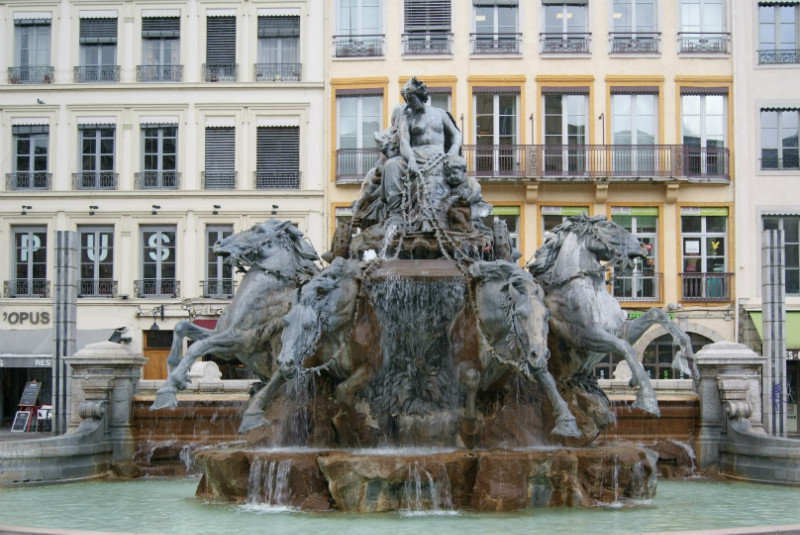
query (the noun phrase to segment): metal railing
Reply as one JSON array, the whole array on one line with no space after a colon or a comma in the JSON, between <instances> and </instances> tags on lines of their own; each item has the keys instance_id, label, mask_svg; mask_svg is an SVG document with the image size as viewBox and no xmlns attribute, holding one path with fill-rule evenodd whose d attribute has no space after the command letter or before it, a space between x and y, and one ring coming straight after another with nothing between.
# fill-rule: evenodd
<instances>
[{"instance_id":1,"label":"metal railing","mask_svg":"<svg viewBox=\"0 0 800 535\"><path fill-rule=\"evenodd\" d=\"M78 289L78 297L116 297L118 289L118 282L110 279L80 279Z\"/></svg>"},{"instance_id":2,"label":"metal railing","mask_svg":"<svg viewBox=\"0 0 800 535\"><path fill-rule=\"evenodd\" d=\"M633 302L659 302L661 298L662 273L629 273L619 274L614 274L613 279L613 296L620 301Z\"/></svg>"},{"instance_id":3,"label":"metal railing","mask_svg":"<svg viewBox=\"0 0 800 535\"><path fill-rule=\"evenodd\" d=\"M684 168L684 176L694 178L711 179L715 178L722 179L729 179L729 149L724 147L699 147L682 145Z\"/></svg>"},{"instance_id":4,"label":"metal railing","mask_svg":"<svg viewBox=\"0 0 800 535\"><path fill-rule=\"evenodd\" d=\"M95 65L93 66L78 66L74 67L74 81L77 83L92 83L119 82L120 78L120 65Z\"/></svg>"},{"instance_id":5,"label":"metal railing","mask_svg":"<svg viewBox=\"0 0 800 535\"><path fill-rule=\"evenodd\" d=\"M562 53L585 54L590 52L591 32L542 32L540 36L541 49L542 53Z\"/></svg>"},{"instance_id":6,"label":"metal railing","mask_svg":"<svg viewBox=\"0 0 800 535\"><path fill-rule=\"evenodd\" d=\"M758 64L787 64L800 63L800 49L763 49L758 51Z\"/></svg>"},{"instance_id":7,"label":"metal railing","mask_svg":"<svg viewBox=\"0 0 800 535\"><path fill-rule=\"evenodd\" d=\"M180 178L180 172L174 171L144 171L135 173L136 184L138 189L147 189L174 190L179 188Z\"/></svg>"},{"instance_id":8,"label":"metal railing","mask_svg":"<svg viewBox=\"0 0 800 535\"><path fill-rule=\"evenodd\" d=\"M275 171L258 171L254 172L254 181L255 189L300 189L300 172L287 170L283 171L277 170Z\"/></svg>"},{"instance_id":9,"label":"metal railing","mask_svg":"<svg viewBox=\"0 0 800 535\"><path fill-rule=\"evenodd\" d=\"M402 35L403 55L453 55L453 34L448 32L421 32L419 33L406 33Z\"/></svg>"},{"instance_id":10,"label":"metal railing","mask_svg":"<svg viewBox=\"0 0 800 535\"><path fill-rule=\"evenodd\" d=\"M652 54L659 53L661 36L660 32L609 32L609 36L610 52L620 54Z\"/></svg>"},{"instance_id":11,"label":"metal railing","mask_svg":"<svg viewBox=\"0 0 800 535\"><path fill-rule=\"evenodd\" d=\"M795 170L800 169L800 159L796 153L795 156L779 158L777 156L773 157L761 157L761 170L785 170L790 169Z\"/></svg>"},{"instance_id":12,"label":"metal railing","mask_svg":"<svg viewBox=\"0 0 800 535\"><path fill-rule=\"evenodd\" d=\"M177 82L182 81L183 71L183 65L138 65L136 74L138 82Z\"/></svg>"},{"instance_id":13,"label":"metal railing","mask_svg":"<svg viewBox=\"0 0 800 535\"><path fill-rule=\"evenodd\" d=\"M678 49L680 53L715 54L725 54L729 52L730 40L730 33L720 32L678 32Z\"/></svg>"},{"instance_id":14,"label":"metal railing","mask_svg":"<svg viewBox=\"0 0 800 535\"><path fill-rule=\"evenodd\" d=\"M3 292L5 298L24 297L46 298L50 297L50 285L49 280L37 278L32 278L28 279L19 279L8 281L4 281L4 287Z\"/></svg>"},{"instance_id":15,"label":"metal railing","mask_svg":"<svg viewBox=\"0 0 800 535\"><path fill-rule=\"evenodd\" d=\"M111 171L80 171L73 174L73 187L77 190L112 190L117 189L118 173Z\"/></svg>"},{"instance_id":16,"label":"metal railing","mask_svg":"<svg viewBox=\"0 0 800 535\"><path fill-rule=\"evenodd\" d=\"M687 302L731 302L731 281L734 273L712 272L714 273L681 273L682 301Z\"/></svg>"},{"instance_id":17,"label":"metal railing","mask_svg":"<svg viewBox=\"0 0 800 535\"><path fill-rule=\"evenodd\" d=\"M257 81L300 81L302 72L302 63L256 63L254 66L254 79Z\"/></svg>"},{"instance_id":18,"label":"metal railing","mask_svg":"<svg viewBox=\"0 0 800 535\"><path fill-rule=\"evenodd\" d=\"M517 55L521 54L522 46L522 33L470 33L470 50L472 55Z\"/></svg>"},{"instance_id":19,"label":"metal railing","mask_svg":"<svg viewBox=\"0 0 800 535\"><path fill-rule=\"evenodd\" d=\"M134 281L134 289L136 297L178 297L180 292L180 282L173 279L142 279Z\"/></svg>"},{"instance_id":20,"label":"metal railing","mask_svg":"<svg viewBox=\"0 0 800 535\"><path fill-rule=\"evenodd\" d=\"M7 173L7 190L49 190L50 186L52 173L37 171L16 171L18 172Z\"/></svg>"},{"instance_id":21,"label":"metal railing","mask_svg":"<svg viewBox=\"0 0 800 535\"><path fill-rule=\"evenodd\" d=\"M202 294L204 298L232 298L235 290L235 282L231 279L216 279L214 280L209 280L201 281Z\"/></svg>"},{"instance_id":22,"label":"metal railing","mask_svg":"<svg viewBox=\"0 0 800 535\"><path fill-rule=\"evenodd\" d=\"M376 148L356 148L352 149L338 149L336 152L336 183L358 183L362 181L366 172L370 170L376 163L380 156L380 151Z\"/></svg>"},{"instance_id":23,"label":"metal railing","mask_svg":"<svg viewBox=\"0 0 800 535\"><path fill-rule=\"evenodd\" d=\"M383 51L385 36L384 34L364 34L362 35L337 35L333 36L334 57L379 57L384 55Z\"/></svg>"},{"instance_id":24,"label":"metal railing","mask_svg":"<svg viewBox=\"0 0 800 535\"><path fill-rule=\"evenodd\" d=\"M54 66L16 66L8 68L8 81L12 84L49 84L53 82L54 70Z\"/></svg>"},{"instance_id":25,"label":"metal railing","mask_svg":"<svg viewBox=\"0 0 800 535\"><path fill-rule=\"evenodd\" d=\"M203 64L204 81L208 82L231 81L236 81L238 74L238 64Z\"/></svg>"},{"instance_id":26,"label":"metal railing","mask_svg":"<svg viewBox=\"0 0 800 535\"><path fill-rule=\"evenodd\" d=\"M221 172L213 171L203 171L201 174L202 189L209 190L216 190L235 189L236 186L237 172L233 171L225 171Z\"/></svg>"}]
</instances>

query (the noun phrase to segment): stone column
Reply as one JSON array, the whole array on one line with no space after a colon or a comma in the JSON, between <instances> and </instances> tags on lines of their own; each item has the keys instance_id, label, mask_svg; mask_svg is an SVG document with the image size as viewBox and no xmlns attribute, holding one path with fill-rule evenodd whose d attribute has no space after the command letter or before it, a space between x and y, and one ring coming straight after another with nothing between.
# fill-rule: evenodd
<instances>
[{"instance_id":1,"label":"stone column","mask_svg":"<svg viewBox=\"0 0 800 535\"><path fill-rule=\"evenodd\" d=\"M764 230L762 234L762 334L762 351L769 365L765 368L762 398L765 422L768 433L775 436L786 436L786 422L785 403L786 395L785 290L784 240L783 230Z\"/></svg>"},{"instance_id":2,"label":"stone column","mask_svg":"<svg viewBox=\"0 0 800 535\"><path fill-rule=\"evenodd\" d=\"M54 291L55 289L54 310L55 343L53 370L53 430L56 435L66 433L70 404L69 395L71 388L65 359L73 354L76 349L77 287L78 281L78 237L75 231L57 231L55 251L56 261Z\"/></svg>"}]
</instances>

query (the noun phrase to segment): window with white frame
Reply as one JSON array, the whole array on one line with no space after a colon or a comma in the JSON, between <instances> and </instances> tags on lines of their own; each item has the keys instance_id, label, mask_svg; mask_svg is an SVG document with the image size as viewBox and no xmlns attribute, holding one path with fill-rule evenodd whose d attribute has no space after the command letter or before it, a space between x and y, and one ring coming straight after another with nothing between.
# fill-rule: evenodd
<instances>
[{"instance_id":1,"label":"window with white frame","mask_svg":"<svg viewBox=\"0 0 800 535\"><path fill-rule=\"evenodd\" d=\"M473 92L473 104L475 111L475 157L474 168L478 174L512 174L519 171L518 150L516 146L518 142L519 122L518 112L519 102L519 87L474 87Z\"/></svg>"},{"instance_id":2,"label":"window with white frame","mask_svg":"<svg viewBox=\"0 0 800 535\"><path fill-rule=\"evenodd\" d=\"M472 42L472 54L519 54L521 50L521 35L519 31L518 13L519 9L517 0L473 0L474 22L474 32Z\"/></svg>"},{"instance_id":3,"label":"window with white frame","mask_svg":"<svg viewBox=\"0 0 800 535\"><path fill-rule=\"evenodd\" d=\"M337 0L336 17L336 35L334 35L334 53L336 57L359 57L382 56L384 37L382 27L381 13L382 5L381 0Z\"/></svg>"},{"instance_id":4,"label":"window with white frame","mask_svg":"<svg viewBox=\"0 0 800 535\"><path fill-rule=\"evenodd\" d=\"M203 176L203 189L234 189L236 181L235 160L235 127L206 127L205 132L205 166Z\"/></svg>"},{"instance_id":5,"label":"window with white frame","mask_svg":"<svg viewBox=\"0 0 800 535\"><path fill-rule=\"evenodd\" d=\"M50 188L50 175L48 171L48 155L49 127L45 125L12 125L13 158L13 171L10 177L10 189L15 190L40 189L44 190Z\"/></svg>"},{"instance_id":6,"label":"window with white frame","mask_svg":"<svg viewBox=\"0 0 800 535\"><path fill-rule=\"evenodd\" d=\"M429 98L428 103L430 106L438 108L446 112L452 113L451 104L452 99L451 90L449 87L428 87L428 94Z\"/></svg>"},{"instance_id":7,"label":"window with white frame","mask_svg":"<svg viewBox=\"0 0 800 535\"><path fill-rule=\"evenodd\" d=\"M80 268L78 293L79 297L112 297L116 295L117 288L114 279L113 262L114 240L114 226L78 226L80 249Z\"/></svg>"},{"instance_id":8,"label":"window with white frame","mask_svg":"<svg viewBox=\"0 0 800 535\"><path fill-rule=\"evenodd\" d=\"M206 18L206 63L204 67L204 80L209 82L228 81L237 81L236 44L236 16L219 16L215 14Z\"/></svg>"},{"instance_id":9,"label":"window with white frame","mask_svg":"<svg viewBox=\"0 0 800 535\"><path fill-rule=\"evenodd\" d=\"M176 278L176 231L174 226L142 226L140 230L141 258L141 280L137 281L137 297L176 297L179 291Z\"/></svg>"},{"instance_id":10,"label":"window with white frame","mask_svg":"<svg viewBox=\"0 0 800 535\"><path fill-rule=\"evenodd\" d=\"M177 81L182 80L182 67L180 63L180 17L143 17L142 22L142 64L138 69L138 80L142 82Z\"/></svg>"},{"instance_id":11,"label":"window with white frame","mask_svg":"<svg viewBox=\"0 0 800 535\"><path fill-rule=\"evenodd\" d=\"M763 216L763 226L764 230L783 230L784 234L784 254L785 276L785 293L789 295L800 295L800 216Z\"/></svg>"},{"instance_id":12,"label":"window with white frame","mask_svg":"<svg viewBox=\"0 0 800 535\"><path fill-rule=\"evenodd\" d=\"M451 39L452 34L451 23L451 0L404 0L404 23L403 46L404 54L410 55L419 54L431 55L452 54Z\"/></svg>"},{"instance_id":13,"label":"window with white frame","mask_svg":"<svg viewBox=\"0 0 800 535\"><path fill-rule=\"evenodd\" d=\"M728 176L728 158L726 146L727 95L704 92L701 87L696 90L689 88L682 88L681 95L682 140L684 147L684 172L690 176Z\"/></svg>"},{"instance_id":14,"label":"window with white frame","mask_svg":"<svg viewBox=\"0 0 800 535\"><path fill-rule=\"evenodd\" d=\"M730 279L727 270L727 233L728 213L727 208L707 208L681 207L681 218L682 262L683 269L682 278L683 301L726 301L730 299Z\"/></svg>"},{"instance_id":15,"label":"window with white frame","mask_svg":"<svg viewBox=\"0 0 800 535\"><path fill-rule=\"evenodd\" d=\"M255 68L255 79L263 81L299 81L301 76L301 67L299 54L300 16L258 16L258 62Z\"/></svg>"},{"instance_id":16,"label":"window with white frame","mask_svg":"<svg viewBox=\"0 0 800 535\"><path fill-rule=\"evenodd\" d=\"M374 133L381 131L382 110L383 102L382 91L338 90L336 98L336 126L337 176L362 177L377 162L378 154L374 140Z\"/></svg>"},{"instance_id":17,"label":"window with white frame","mask_svg":"<svg viewBox=\"0 0 800 535\"><path fill-rule=\"evenodd\" d=\"M483 222L487 227L492 228L495 219L505 222L513 247L518 251L521 251L520 246L520 206L510 206L494 205L490 215L483 218Z\"/></svg>"},{"instance_id":18,"label":"window with white frame","mask_svg":"<svg viewBox=\"0 0 800 535\"><path fill-rule=\"evenodd\" d=\"M729 35L726 31L726 0L680 0L680 16L679 51L683 53L728 53Z\"/></svg>"},{"instance_id":19,"label":"window with white frame","mask_svg":"<svg viewBox=\"0 0 800 535\"><path fill-rule=\"evenodd\" d=\"M616 298L625 301L659 301L659 279L656 270L658 259L658 207L612 207L612 221L626 229L642 243L647 251L647 259L636 258L632 267L616 270L613 275L613 293Z\"/></svg>"},{"instance_id":20,"label":"window with white frame","mask_svg":"<svg viewBox=\"0 0 800 535\"><path fill-rule=\"evenodd\" d=\"M299 189L300 177L300 139L299 126L265 126L257 128L256 189Z\"/></svg>"},{"instance_id":21,"label":"window with white frame","mask_svg":"<svg viewBox=\"0 0 800 535\"><path fill-rule=\"evenodd\" d=\"M224 261L224 257L214 254L214 244L232 235L234 228L230 225L210 225L206 227L206 276L203 282L203 297L214 297L229 298L233 296L233 268L231 264Z\"/></svg>"},{"instance_id":22,"label":"window with white frame","mask_svg":"<svg viewBox=\"0 0 800 535\"><path fill-rule=\"evenodd\" d=\"M119 68L116 64L117 36L117 18L80 18L80 65L76 70L75 82L114 82L119 81Z\"/></svg>"},{"instance_id":23,"label":"window with white frame","mask_svg":"<svg viewBox=\"0 0 800 535\"><path fill-rule=\"evenodd\" d=\"M47 257L47 228L43 226L15 226L11 229L13 244L13 279L7 284L5 293L9 297L47 297L49 293L48 283L46 279Z\"/></svg>"},{"instance_id":24,"label":"window with white frame","mask_svg":"<svg viewBox=\"0 0 800 535\"><path fill-rule=\"evenodd\" d=\"M542 0L543 9L544 31L541 36L542 53L588 53L590 34L588 30L588 0Z\"/></svg>"},{"instance_id":25,"label":"window with white frame","mask_svg":"<svg viewBox=\"0 0 800 535\"><path fill-rule=\"evenodd\" d=\"M542 93L544 116L544 173L551 175L581 175L587 172L587 161L586 147L588 140L588 88L569 88L570 93L561 88L542 88Z\"/></svg>"},{"instance_id":26,"label":"window with white frame","mask_svg":"<svg viewBox=\"0 0 800 535\"><path fill-rule=\"evenodd\" d=\"M139 189L177 189L179 176L177 169L177 125L171 124L147 124L141 126L142 138L142 172L138 173Z\"/></svg>"},{"instance_id":27,"label":"window with white frame","mask_svg":"<svg viewBox=\"0 0 800 535\"><path fill-rule=\"evenodd\" d=\"M656 147L658 126L657 105L657 93L634 93L622 88L611 88L611 123L612 143L611 152L613 169L615 173L634 176L641 173L651 173L656 172L659 154Z\"/></svg>"},{"instance_id":28,"label":"window with white frame","mask_svg":"<svg viewBox=\"0 0 800 535\"><path fill-rule=\"evenodd\" d=\"M656 0L615 0L611 3L612 15L612 30L610 35L611 53L657 53L659 48L660 35L657 30L657 5Z\"/></svg>"},{"instance_id":29,"label":"window with white frame","mask_svg":"<svg viewBox=\"0 0 800 535\"><path fill-rule=\"evenodd\" d=\"M116 189L115 158L115 125L95 125L83 124L78 127L80 149L79 160L80 166L76 178L76 189Z\"/></svg>"},{"instance_id":30,"label":"window with white frame","mask_svg":"<svg viewBox=\"0 0 800 535\"><path fill-rule=\"evenodd\" d=\"M52 83L53 69L50 63L51 59L51 19L23 19L14 19L14 66L9 69L9 82L14 83Z\"/></svg>"},{"instance_id":31,"label":"window with white frame","mask_svg":"<svg viewBox=\"0 0 800 535\"><path fill-rule=\"evenodd\" d=\"M787 63L800 63L800 51L798 45L798 11L800 3L796 2L759 2L758 6L759 56L759 63L764 64Z\"/></svg>"},{"instance_id":32,"label":"window with white frame","mask_svg":"<svg viewBox=\"0 0 800 535\"><path fill-rule=\"evenodd\" d=\"M544 238L545 233L552 231L558 225L565 221L570 216L576 216L582 214L588 215L589 211L588 207L584 206L571 206L567 207L557 206L541 206L540 238Z\"/></svg>"},{"instance_id":33,"label":"window with white frame","mask_svg":"<svg viewBox=\"0 0 800 535\"><path fill-rule=\"evenodd\" d=\"M760 113L761 123L761 169L800 169L800 158L798 152L798 125L800 121L800 109L762 109Z\"/></svg>"}]
</instances>

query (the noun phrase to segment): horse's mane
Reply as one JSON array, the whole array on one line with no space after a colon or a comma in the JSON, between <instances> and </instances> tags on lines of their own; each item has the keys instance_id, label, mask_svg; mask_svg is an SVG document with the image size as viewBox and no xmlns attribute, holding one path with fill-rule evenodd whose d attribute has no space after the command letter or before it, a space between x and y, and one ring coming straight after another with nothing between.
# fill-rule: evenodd
<instances>
[{"instance_id":1,"label":"horse's mane","mask_svg":"<svg viewBox=\"0 0 800 535\"><path fill-rule=\"evenodd\" d=\"M319 259L315 249L304 238L303 233L287 221L282 222L274 219L270 219L260 224L265 231L265 239L257 243L248 244L249 248L232 260L239 269L250 268L255 266L266 272L282 278L293 279L299 283L304 283L318 272L318 268L314 262ZM280 258L269 258L262 252L262 246L268 239L277 239L280 244L280 248L285 254L272 256L280 256Z\"/></svg>"},{"instance_id":2,"label":"horse's mane","mask_svg":"<svg viewBox=\"0 0 800 535\"><path fill-rule=\"evenodd\" d=\"M589 233L593 233L595 224L606 219L602 216L588 216L583 214L575 216L570 216L563 222L552 229L552 234L539 249L535 252L536 260L528 266L535 279L539 279L549 271L553 266L560 252L563 242L567 235L571 233L582 237Z\"/></svg>"}]
</instances>

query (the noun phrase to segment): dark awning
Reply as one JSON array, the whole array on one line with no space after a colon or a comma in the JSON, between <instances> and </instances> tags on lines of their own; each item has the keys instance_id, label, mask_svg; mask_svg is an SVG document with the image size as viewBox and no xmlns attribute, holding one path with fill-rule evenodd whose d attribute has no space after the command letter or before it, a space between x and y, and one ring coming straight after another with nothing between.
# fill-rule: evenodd
<instances>
[{"instance_id":1,"label":"dark awning","mask_svg":"<svg viewBox=\"0 0 800 535\"><path fill-rule=\"evenodd\" d=\"M0 330L0 358L3 362L2 367L47 367L51 365L40 361L52 359L54 351L54 329L21 330ZM102 341L107 341L115 329L101 329L99 330L78 330L76 336L76 350L80 350L87 345Z\"/></svg>"}]
</instances>

